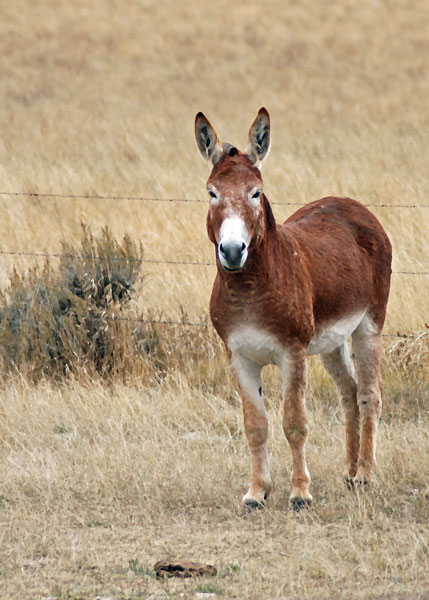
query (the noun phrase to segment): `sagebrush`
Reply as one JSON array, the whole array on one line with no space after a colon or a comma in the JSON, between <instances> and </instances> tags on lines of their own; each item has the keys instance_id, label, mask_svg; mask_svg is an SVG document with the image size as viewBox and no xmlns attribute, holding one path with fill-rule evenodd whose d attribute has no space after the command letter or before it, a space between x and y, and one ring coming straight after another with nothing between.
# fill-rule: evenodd
<instances>
[{"instance_id":1,"label":"sagebrush","mask_svg":"<svg viewBox=\"0 0 429 600\"><path fill-rule=\"evenodd\" d=\"M86 376L92 372L104 374L123 368L125 363L133 358L138 346L145 350L144 334L137 335L126 318L125 310L132 296L136 280L142 276L140 271L143 257L142 247L126 235L121 243L117 242L106 226L97 237L83 224L81 246L76 248L69 244L63 244L59 267L55 268L48 260L42 268L34 267L22 276L14 270L7 290L0 292L0 353L3 372L14 370L24 373L36 380L48 376L58 377L85 372Z\"/></svg>"}]
</instances>

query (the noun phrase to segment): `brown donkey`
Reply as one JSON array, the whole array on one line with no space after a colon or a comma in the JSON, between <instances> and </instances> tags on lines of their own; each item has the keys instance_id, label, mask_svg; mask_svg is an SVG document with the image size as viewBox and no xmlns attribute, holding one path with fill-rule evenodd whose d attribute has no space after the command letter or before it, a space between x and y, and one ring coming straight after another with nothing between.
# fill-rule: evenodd
<instances>
[{"instance_id":1,"label":"brown donkey","mask_svg":"<svg viewBox=\"0 0 429 600\"><path fill-rule=\"evenodd\" d=\"M292 452L292 491L290 499L296 510L311 502L310 477L306 464L304 447L308 429L304 397L308 354L320 354L324 365L337 386L345 412L346 432L346 455L345 476L349 485L368 483L375 464L377 425L381 409L381 387L380 368L381 336L389 293L391 269L391 244L379 221L360 203L352 199L329 197L312 202L298 210L282 225L276 224L270 205L264 193L260 167L270 148L270 123L267 109L261 108L249 131L248 147L244 153L229 144L220 144L214 128L201 112L196 115L195 128L197 144L202 156L214 164L207 185L210 202L207 223L208 236L216 248L217 274L210 302L210 314L214 327L225 344L230 363L242 398L245 431L251 452L252 472L250 486L243 499L244 511L263 507L270 491L271 483L266 444L268 430L266 412L262 396L261 369L268 364L278 365L282 372L284 405L283 428ZM348 336L352 336L357 376L347 342Z\"/></svg>"}]
</instances>

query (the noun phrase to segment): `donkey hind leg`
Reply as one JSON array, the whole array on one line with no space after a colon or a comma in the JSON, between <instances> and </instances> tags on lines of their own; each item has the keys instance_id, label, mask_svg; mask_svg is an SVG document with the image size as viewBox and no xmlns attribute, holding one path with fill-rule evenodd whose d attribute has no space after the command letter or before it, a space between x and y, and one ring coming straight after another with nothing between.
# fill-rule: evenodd
<instances>
[{"instance_id":1,"label":"donkey hind leg","mask_svg":"<svg viewBox=\"0 0 429 600\"><path fill-rule=\"evenodd\" d=\"M283 430L292 452L292 492L290 496L290 500L295 510L312 503L312 497L309 491L310 477L305 458L305 443L308 433L308 425L305 404L305 395L307 362L305 350L292 357L285 357L282 367L284 398Z\"/></svg>"},{"instance_id":2,"label":"donkey hind leg","mask_svg":"<svg viewBox=\"0 0 429 600\"><path fill-rule=\"evenodd\" d=\"M266 443L268 435L268 423L265 406L262 396L261 365L238 354L233 354L231 358L231 364L239 389L242 401L245 433L247 438L251 454L252 470L250 485L242 500L243 507L246 512L263 507L271 489L271 481Z\"/></svg>"},{"instance_id":3,"label":"donkey hind leg","mask_svg":"<svg viewBox=\"0 0 429 600\"><path fill-rule=\"evenodd\" d=\"M323 364L335 383L342 402L345 415L346 441L346 456L344 477L349 486L352 486L353 479L356 475L359 452L360 439L359 426L359 409L357 401L357 384L354 366L347 342L330 353L321 355L321 359Z\"/></svg>"},{"instance_id":4,"label":"donkey hind leg","mask_svg":"<svg viewBox=\"0 0 429 600\"><path fill-rule=\"evenodd\" d=\"M379 417L381 413L382 399L382 390L380 369L381 351L381 335L367 317L358 327L352 336L358 379L358 388L357 395L360 417L360 447L355 482L359 484L365 484L369 482L376 463L376 442Z\"/></svg>"}]
</instances>

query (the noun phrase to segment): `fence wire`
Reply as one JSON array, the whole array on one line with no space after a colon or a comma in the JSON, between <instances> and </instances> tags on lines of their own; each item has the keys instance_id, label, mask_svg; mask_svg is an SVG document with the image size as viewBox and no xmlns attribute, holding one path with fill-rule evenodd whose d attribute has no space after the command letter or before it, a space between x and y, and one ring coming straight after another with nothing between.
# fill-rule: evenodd
<instances>
[{"instance_id":1,"label":"fence wire","mask_svg":"<svg viewBox=\"0 0 429 600\"><path fill-rule=\"evenodd\" d=\"M127 321L135 323L148 324L157 324L174 326L195 327L201 327L207 330L210 324L207 315L201 322L178 321L168 320L148 320L135 318L121 317L105 317L105 320L110 321ZM382 337L388 338L405 339L415 339L421 336L421 333L412 334L398 333L394 334L382 334Z\"/></svg>"},{"instance_id":2,"label":"fence wire","mask_svg":"<svg viewBox=\"0 0 429 600\"><path fill-rule=\"evenodd\" d=\"M153 202L158 203L195 203L206 204L208 200L188 198L164 198L128 195L70 194L62 194L35 192L19 192L1 191L0 196L9 197L50 198L94 200L125 201ZM9 256L20 256L42 258L50 258L84 260L137 262L148 264L177 265L208 266L215 266L216 263L208 261L170 260L146 259L138 259L110 256L88 256L58 253L35 252L0 250L0 255ZM122 317L105 317L106 320L115 321L126 321L142 324L208 328L208 320L199 322L183 321L176 321L169 319L145 319ZM407 204L364 204L369 208L418 209L428 209L429 205ZM425 276L429 275L429 271L392 271L396 275L408 275ZM284 206L306 206L307 202L289 202L271 201L271 205ZM395 334L381 334L386 338L417 338L419 334L408 334L399 333Z\"/></svg>"},{"instance_id":3,"label":"fence wire","mask_svg":"<svg viewBox=\"0 0 429 600\"><path fill-rule=\"evenodd\" d=\"M170 203L198 203L207 204L207 199L177 198L166 198L139 196L102 195L94 194L62 194L31 192L8 192L2 191L0 196L29 197L42 198L82 199L89 200L135 201L149 202ZM429 208L429 205L407 204L383 204L363 204L367 207L374 208L396 208L394 209L409 208L417 209L424 208ZM309 202L289 202L269 201L272 205L295 206L305 206Z\"/></svg>"},{"instance_id":4,"label":"fence wire","mask_svg":"<svg viewBox=\"0 0 429 600\"><path fill-rule=\"evenodd\" d=\"M129 257L108 256L90 255L78 255L66 253L56 253L34 252L18 251L0 250L0 255L11 256L21 256L41 258L71 259L85 261L89 260L100 261L105 261L134 262L150 264L197 266L216 266L216 262L210 261L170 260L152 259L140 259ZM407 275L429 275L429 271L392 271L392 274Z\"/></svg>"}]
</instances>

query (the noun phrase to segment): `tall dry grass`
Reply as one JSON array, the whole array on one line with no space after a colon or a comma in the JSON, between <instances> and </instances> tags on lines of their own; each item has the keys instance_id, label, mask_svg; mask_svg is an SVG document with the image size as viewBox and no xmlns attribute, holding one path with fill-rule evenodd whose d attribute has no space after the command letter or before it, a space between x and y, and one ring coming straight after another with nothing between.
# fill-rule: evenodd
<instances>
[{"instance_id":1,"label":"tall dry grass","mask_svg":"<svg viewBox=\"0 0 429 600\"><path fill-rule=\"evenodd\" d=\"M100 376L83 368L61 386L43 378L32 384L22 371L9 372L0 391L0 598L70 599L173 597L197 598L198 593L234 598L405 599L428 597L428 346L427 317L428 276L394 274L386 333L416 332L416 339L386 338L384 373L386 397L381 425L377 482L368 494L349 494L342 486L343 422L332 384L316 360L312 360L308 398L311 428L307 452L316 503L310 512L294 516L288 508L290 457L282 432L278 372L268 368L263 377L270 419L270 450L275 487L268 511L243 522L238 505L249 474L247 446L243 436L239 402L220 343L211 329L150 325L146 334L153 342L151 355L136 357L128 344L139 325L128 323L115 336L128 366L117 377ZM247 128L261 104L272 113L273 147L263 171L267 195L272 202L304 202L330 194L349 195L371 205L394 242L394 271L429 271L428 212L428 64L428 3L383 0L262 3L220 0L216 3L97 0L64 3L17 0L0 8L0 191L203 199L207 169L194 149L193 118L198 109L207 113L222 138L244 147ZM0 195L1 252L62 253L63 244L79 247L82 221L97 235L106 225L116 241L126 234L143 244L145 259L207 261L214 259L205 231L206 204ZM199 321L205 318L215 267L144 263L130 314ZM214 562L220 572L215 580L157 582L152 563L166 557ZM14 267L22 279L42 258L0 254L0 287L7 290ZM284 220L294 208L273 204L276 219ZM61 271L60 260L50 259L52 274ZM418 208L385 208L389 205L412 205Z\"/></svg>"},{"instance_id":2,"label":"tall dry grass","mask_svg":"<svg viewBox=\"0 0 429 600\"><path fill-rule=\"evenodd\" d=\"M260 105L266 105L272 116L273 148L264 170L267 195L273 201L305 202L330 194L349 195L372 205L391 204L428 205L428 117L425 108L429 87L427 73L428 41L424 25L429 12L425 2L341 1L332 6L324 2L273 2L265 9L255 2L218 2L211 6L191 0L158 4L149 1L72 3L35 3L22 0L3 6L0 43L0 67L3 73L0 94L0 178L2 190L206 199L203 184L208 172L195 150L192 121L197 110L205 110L223 138L244 147L248 127ZM12 250L59 252L62 239L73 244L79 240L81 219L94 230L107 225L118 239L126 233L142 241L149 259L212 259L212 249L205 235L205 208L204 204L155 204L150 202L11 197L1 197L3 249ZM144 305L161 305L165 311L176 311L178 298L196 315L206 312L214 268L193 266L173 267L159 265L149 268ZM427 223L429 209L378 209L373 209L392 238L394 249L394 270L429 271ZM387 327L393 332L421 329L427 318L428 276L394 275ZM32 259L2 256L2 281L6 282L13 264L25 270ZM274 206L277 219L284 220L294 208Z\"/></svg>"}]
</instances>

